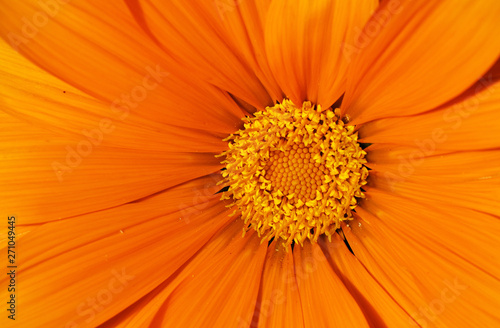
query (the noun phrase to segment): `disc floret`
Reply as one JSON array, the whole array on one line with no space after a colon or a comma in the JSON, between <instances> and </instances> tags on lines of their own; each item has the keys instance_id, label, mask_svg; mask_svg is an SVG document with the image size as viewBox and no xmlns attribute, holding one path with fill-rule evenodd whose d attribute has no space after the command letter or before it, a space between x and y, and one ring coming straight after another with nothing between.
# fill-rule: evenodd
<instances>
[{"instance_id":1,"label":"disc floret","mask_svg":"<svg viewBox=\"0 0 500 328\"><path fill-rule=\"evenodd\" d=\"M361 187L366 184L368 171L364 165L366 152L360 147L354 127L346 124L331 108L324 110L319 106L314 106L309 102L304 102L302 107L296 107L289 99L284 102L255 113L253 117L244 117L244 128L231 135L226 139L229 149L220 155L225 156L222 183L228 187L221 198L234 201L228 206L233 206L240 212L246 228L252 228L265 240L280 238L285 245L294 242L302 244L306 238L314 242L324 233L329 239L343 220L352 220L352 210L356 207L358 199L364 197Z\"/></svg>"}]
</instances>

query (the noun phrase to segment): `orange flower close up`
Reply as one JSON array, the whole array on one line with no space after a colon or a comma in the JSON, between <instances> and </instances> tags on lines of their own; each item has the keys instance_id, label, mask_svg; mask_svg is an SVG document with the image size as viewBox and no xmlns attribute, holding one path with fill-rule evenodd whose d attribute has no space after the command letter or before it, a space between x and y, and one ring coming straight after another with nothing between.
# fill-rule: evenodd
<instances>
[{"instance_id":1,"label":"orange flower close up","mask_svg":"<svg viewBox=\"0 0 500 328\"><path fill-rule=\"evenodd\" d=\"M1 327L495 327L500 325L500 64L500 1L405 0L113 0L109 1L49 0L0 1L0 214L0 239L6 273L0 277Z\"/></svg>"}]
</instances>

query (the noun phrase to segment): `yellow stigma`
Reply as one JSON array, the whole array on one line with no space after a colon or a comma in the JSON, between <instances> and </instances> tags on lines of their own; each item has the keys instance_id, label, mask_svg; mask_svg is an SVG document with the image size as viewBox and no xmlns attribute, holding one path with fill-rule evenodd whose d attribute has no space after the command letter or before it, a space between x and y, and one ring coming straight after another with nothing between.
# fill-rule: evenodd
<instances>
[{"instance_id":1,"label":"yellow stigma","mask_svg":"<svg viewBox=\"0 0 500 328\"><path fill-rule=\"evenodd\" d=\"M361 149L353 126L347 126L331 108L324 110L319 106L314 106L305 101L300 109L290 101L285 99L282 103L255 113L253 118L244 118L244 129L238 131L227 138L229 149L219 156L225 156L222 182L229 188L223 194L222 199L232 199L236 210L240 212L246 228L253 228L265 240L280 238L285 245L294 241L301 244L307 238L314 242L324 233L329 239L343 220L352 220L352 210L357 206L357 198L364 198L361 188L366 182L368 171L364 165L366 153Z\"/></svg>"}]
</instances>

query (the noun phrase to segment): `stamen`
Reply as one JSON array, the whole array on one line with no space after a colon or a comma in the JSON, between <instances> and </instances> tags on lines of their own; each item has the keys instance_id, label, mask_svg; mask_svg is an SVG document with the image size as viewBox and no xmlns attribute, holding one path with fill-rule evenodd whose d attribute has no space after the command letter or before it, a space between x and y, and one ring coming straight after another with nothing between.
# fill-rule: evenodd
<instances>
[{"instance_id":1,"label":"stamen","mask_svg":"<svg viewBox=\"0 0 500 328\"><path fill-rule=\"evenodd\" d=\"M319 105L315 107L305 101L300 109L290 101L285 99L282 103L255 113L253 118L244 118L244 129L238 131L227 138L229 149L220 155L225 157L222 183L229 187L223 194L222 199L232 199L237 212L240 212L246 226L255 229L264 241L279 237L285 245L294 242L301 244L307 238L314 242L324 233L329 239L340 226L340 221L352 220L352 210L357 206L357 199L365 197L360 188L365 185L368 171L364 165L366 152L359 145L354 127L346 125L332 109L323 110Z\"/></svg>"}]
</instances>

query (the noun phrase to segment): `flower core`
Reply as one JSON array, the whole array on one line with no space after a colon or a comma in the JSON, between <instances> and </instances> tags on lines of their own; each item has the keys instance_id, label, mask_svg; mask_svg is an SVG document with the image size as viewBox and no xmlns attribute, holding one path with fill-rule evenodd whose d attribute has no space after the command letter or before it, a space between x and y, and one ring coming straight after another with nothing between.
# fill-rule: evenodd
<instances>
[{"instance_id":1,"label":"flower core","mask_svg":"<svg viewBox=\"0 0 500 328\"><path fill-rule=\"evenodd\" d=\"M229 149L219 156L225 156L222 182L229 188L223 192L222 199L233 199L232 205L241 213L246 228L253 228L265 240L281 237L283 244L302 243L307 238L315 242L322 233L330 238L342 221L352 219L352 210L357 206L357 198L364 198L361 188L366 182L368 171L364 165L366 154L359 145L354 127L346 125L331 108L324 110L319 106L314 106L309 102L304 102L301 108L297 107L289 100L284 100L282 103L255 113L253 118L244 117L244 129L238 131L227 138Z\"/></svg>"}]
</instances>

